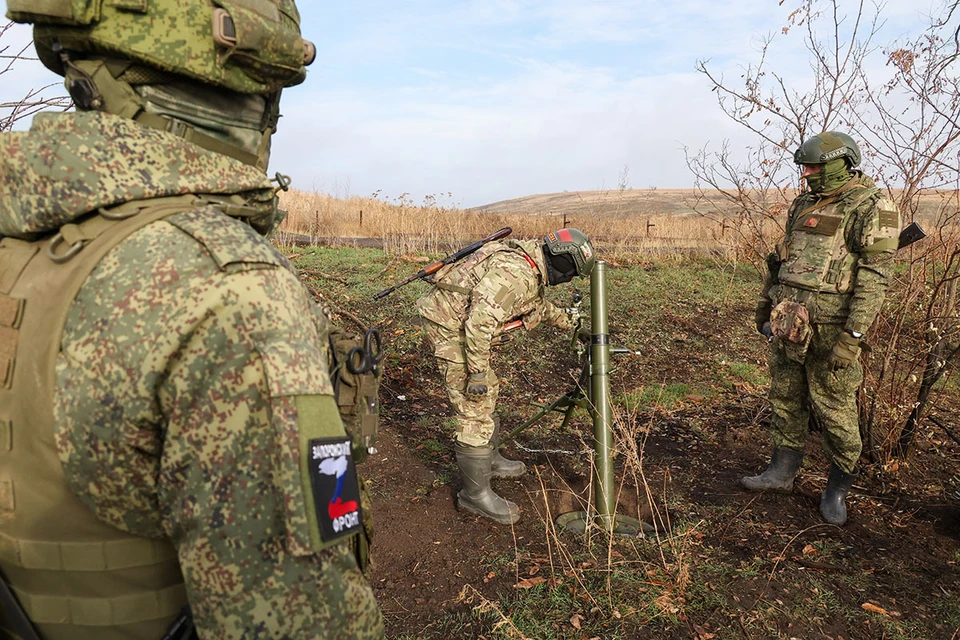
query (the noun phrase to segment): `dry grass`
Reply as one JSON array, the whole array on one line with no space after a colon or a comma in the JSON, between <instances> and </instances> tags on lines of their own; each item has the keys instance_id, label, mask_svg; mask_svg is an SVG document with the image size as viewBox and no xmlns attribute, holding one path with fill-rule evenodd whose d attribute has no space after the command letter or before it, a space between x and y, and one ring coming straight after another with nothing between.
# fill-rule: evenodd
<instances>
[{"instance_id":1,"label":"dry grass","mask_svg":"<svg viewBox=\"0 0 960 640\"><path fill-rule=\"evenodd\" d=\"M470 209L444 207L437 198L429 197L420 205L403 196L392 201L360 197L336 198L326 193L292 190L281 194L281 205L289 214L281 228L280 242L285 243L284 233L323 238L325 244L345 243L354 238L375 239L391 254L444 253L453 247L484 237L505 226L513 227L513 237L525 238L541 236L564 226L576 227L588 234L607 259L626 261L639 257L664 257L695 253L735 257L755 231L745 234L733 211L726 211L723 197L697 200L694 190L621 190L565 193L530 196ZM943 196L934 193L924 197L916 217L924 221L942 205ZM765 220L762 230L764 237L772 241L783 232L775 220Z\"/></svg>"},{"instance_id":2,"label":"dry grass","mask_svg":"<svg viewBox=\"0 0 960 640\"><path fill-rule=\"evenodd\" d=\"M733 246L730 222L717 222L692 213L609 214L599 205L588 215L585 210L579 210L575 217L569 213L490 212L484 209L456 209L437 205L432 199L418 205L410 201L385 202L377 199L356 197L338 199L323 193L291 190L281 194L281 205L288 213L280 232L324 238L325 243L334 244L354 238L371 238L381 240L386 251L395 254L422 253L442 253L455 245L486 236L505 226L513 227L513 237L537 237L567 225L582 229L609 257L626 259L631 254L674 254L693 251L723 251Z\"/></svg>"}]
</instances>

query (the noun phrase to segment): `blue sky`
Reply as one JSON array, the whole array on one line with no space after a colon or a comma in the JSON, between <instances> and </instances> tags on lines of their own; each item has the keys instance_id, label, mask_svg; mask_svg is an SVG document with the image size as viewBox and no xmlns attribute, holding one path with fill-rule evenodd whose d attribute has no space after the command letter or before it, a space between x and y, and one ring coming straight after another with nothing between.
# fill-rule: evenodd
<instances>
[{"instance_id":1,"label":"blue sky","mask_svg":"<svg viewBox=\"0 0 960 640\"><path fill-rule=\"evenodd\" d=\"M694 71L696 60L710 59L712 68L730 75L757 58L760 38L781 28L798 2L770 0L675 0L671 2L543 0L420 0L410 1L354 0L343 2L300 2L304 35L318 46L318 56L304 84L286 91L270 170L291 174L297 187L324 191L339 196L380 194L390 199L406 193L416 202L432 194L446 204L468 207L536 193L614 188L626 166L630 188L683 188L693 184L682 152L729 139L735 147L750 139L720 113L706 79ZM891 0L885 9L887 37L918 32L930 7L927 0ZM0 102L13 98L23 87L57 79L35 63L2 80ZM778 68L804 72L808 63L799 38L778 45ZM10 40L29 38L29 28L17 27Z\"/></svg>"}]
</instances>

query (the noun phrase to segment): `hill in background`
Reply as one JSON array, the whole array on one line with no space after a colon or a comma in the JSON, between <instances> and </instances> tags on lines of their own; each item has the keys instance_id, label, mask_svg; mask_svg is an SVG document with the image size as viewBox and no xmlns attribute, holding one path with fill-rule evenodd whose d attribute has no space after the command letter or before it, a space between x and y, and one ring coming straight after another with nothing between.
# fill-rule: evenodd
<instances>
[{"instance_id":1,"label":"hill in background","mask_svg":"<svg viewBox=\"0 0 960 640\"><path fill-rule=\"evenodd\" d=\"M700 192L694 189L667 189L651 188L641 189L578 191L532 195L506 200L467 209L471 213L508 215L553 216L564 215L572 222L579 216L589 215L596 217L685 216L700 214L712 215L735 212L733 204L717 191ZM945 207L951 210L958 209L958 191L933 191L921 196L918 217L928 220L936 219L938 212ZM782 196L771 190L767 195L769 203L783 202ZM759 193L752 193L751 198L758 202L762 200ZM784 194L789 200L795 194L789 191ZM904 220L910 220L909 212L904 212ZM899 195L899 190L893 190L894 199Z\"/></svg>"},{"instance_id":2,"label":"hill in background","mask_svg":"<svg viewBox=\"0 0 960 640\"><path fill-rule=\"evenodd\" d=\"M482 213L535 215L551 215L566 214L571 218L581 214L613 216L662 215L689 215L695 213L693 207L697 199L697 193L692 189L652 189L641 189L578 191L532 195L506 200L468 209L469 212Z\"/></svg>"}]
</instances>

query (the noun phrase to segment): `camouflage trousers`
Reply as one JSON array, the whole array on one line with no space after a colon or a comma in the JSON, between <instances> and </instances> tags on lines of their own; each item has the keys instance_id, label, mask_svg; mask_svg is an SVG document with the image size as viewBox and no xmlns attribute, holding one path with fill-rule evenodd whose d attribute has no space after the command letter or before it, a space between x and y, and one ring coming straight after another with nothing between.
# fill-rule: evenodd
<instances>
[{"instance_id":1,"label":"camouflage trousers","mask_svg":"<svg viewBox=\"0 0 960 640\"><path fill-rule=\"evenodd\" d=\"M468 399L465 394L469 373L466 363L465 341L463 332L455 332L440 325L424 319L424 333L436 359L437 364L446 387L449 399L455 414L457 441L470 446L483 446L491 441L494 431L494 413L499 391L498 379L491 370L488 380L488 393L479 400Z\"/></svg>"},{"instance_id":2,"label":"camouflage trousers","mask_svg":"<svg viewBox=\"0 0 960 640\"><path fill-rule=\"evenodd\" d=\"M824 450L832 462L848 473L853 472L860 456L862 445L859 430L859 420L856 399L857 390L863 378L863 369L858 361L845 368L833 371L829 363L829 356L844 326L838 324L813 324L811 342L804 363L798 363L787 358L778 340L773 341L770 358L771 385L768 398L773 412L771 423L771 438L774 446L788 448L802 452L809 432L808 426L811 410L821 427Z\"/></svg>"}]
</instances>

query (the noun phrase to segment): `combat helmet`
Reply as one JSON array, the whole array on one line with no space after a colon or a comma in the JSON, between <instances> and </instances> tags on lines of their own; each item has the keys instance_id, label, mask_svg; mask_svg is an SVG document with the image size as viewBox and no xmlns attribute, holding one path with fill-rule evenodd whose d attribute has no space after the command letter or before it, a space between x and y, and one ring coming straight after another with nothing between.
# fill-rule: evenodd
<instances>
[{"instance_id":1,"label":"combat helmet","mask_svg":"<svg viewBox=\"0 0 960 640\"><path fill-rule=\"evenodd\" d=\"M39 59L50 69L60 75L66 74L63 52L121 60L143 67L140 74L156 76L158 71L188 78L241 93L270 94L282 88L298 84L305 79L305 67L315 59L315 46L301 38L299 13L293 0L122 0L110 2L94 0L7 0L7 16L14 21L34 24L34 39Z\"/></svg>"},{"instance_id":2,"label":"combat helmet","mask_svg":"<svg viewBox=\"0 0 960 640\"><path fill-rule=\"evenodd\" d=\"M551 232L544 237L542 248L548 273L548 281L550 285L554 285L569 281L575 276L585 277L591 273L596 261L595 252L588 237L579 230L572 228L564 228L555 232Z\"/></svg>"},{"instance_id":3,"label":"combat helmet","mask_svg":"<svg viewBox=\"0 0 960 640\"><path fill-rule=\"evenodd\" d=\"M799 165L804 164L824 164L832 160L840 158L846 158L851 168L855 167L861 163L861 153L856 143L849 135L839 132L824 132L811 137L804 141L794 154L794 162Z\"/></svg>"},{"instance_id":4,"label":"combat helmet","mask_svg":"<svg viewBox=\"0 0 960 640\"><path fill-rule=\"evenodd\" d=\"M141 125L174 134L205 149L234 158L265 172L269 161L270 139L278 124L281 89L301 83L317 52L314 46L300 36L300 15L292 0L52 0L7 0L8 17L14 21L34 24L34 44L42 64L61 75L78 111L99 111L135 120Z\"/></svg>"}]
</instances>

